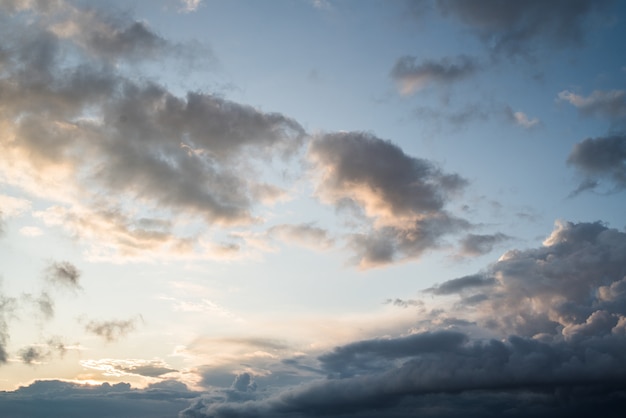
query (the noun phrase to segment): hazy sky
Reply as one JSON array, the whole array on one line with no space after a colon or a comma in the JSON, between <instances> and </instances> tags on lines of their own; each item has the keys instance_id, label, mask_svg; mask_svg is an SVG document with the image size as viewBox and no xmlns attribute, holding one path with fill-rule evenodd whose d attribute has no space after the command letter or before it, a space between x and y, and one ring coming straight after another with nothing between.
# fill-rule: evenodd
<instances>
[{"instance_id":1,"label":"hazy sky","mask_svg":"<svg viewBox=\"0 0 626 418\"><path fill-rule=\"evenodd\" d=\"M17 418L62 417L194 418L221 417L504 417L613 416L626 405L626 53L626 1L574 0L436 0L430 1L236 0L74 1L0 0L0 391L0 414Z\"/></svg>"}]
</instances>

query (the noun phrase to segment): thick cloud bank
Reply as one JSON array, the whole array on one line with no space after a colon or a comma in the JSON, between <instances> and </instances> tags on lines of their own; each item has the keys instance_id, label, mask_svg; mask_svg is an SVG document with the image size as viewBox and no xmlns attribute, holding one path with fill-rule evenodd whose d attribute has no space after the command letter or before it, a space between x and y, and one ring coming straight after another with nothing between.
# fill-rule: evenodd
<instances>
[{"instance_id":1,"label":"thick cloud bank","mask_svg":"<svg viewBox=\"0 0 626 418\"><path fill-rule=\"evenodd\" d=\"M578 223L560 222L540 248L509 251L482 272L445 282L427 291L440 296L458 295L461 299L447 314L473 319L475 323L459 320L468 330L453 329L441 330L435 322L422 321L430 330L393 338L383 338L358 341L341 346L318 357L319 367L328 374L326 379L264 394L258 388L254 397L245 403L202 397L181 413L180 417L299 417L316 416L347 417L402 417L417 416L450 417L463 416L498 417L502 416L583 417L595 413L617 418L626 404L626 391L623 385L626 377L626 234L599 223ZM477 338L486 332L499 338ZM455 323L451 315L447 323Z\"/></svg>"}]
</instances>

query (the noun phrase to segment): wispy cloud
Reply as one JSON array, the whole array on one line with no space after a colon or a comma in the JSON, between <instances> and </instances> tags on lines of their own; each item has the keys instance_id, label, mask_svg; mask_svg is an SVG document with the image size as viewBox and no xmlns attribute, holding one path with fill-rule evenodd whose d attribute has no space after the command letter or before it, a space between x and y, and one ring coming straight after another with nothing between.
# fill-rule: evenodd
<instances>
[{"instance_id":1,"label":"wispy cloud","mask_svg":"<svg viewBox=\"0 0 626 418\"><path fill-rule=\"evenodd\" d=\"M400 93L406 95L414 93L426 87L431 84L441 84L446 85L468 77L472 75L478 71L480 67L474 58L466 56L459 56L455 58L444 58L439 61L432 61L428 60L418 64L416 62L417 58L412 56L406 56L399 58L392 69L390 74L392 78L398 85Z\"/></svg>"},{"instance_id":2,"label":"wispy cloud","mask_svg":"<svg viewBox=\"0 0 626 418\"><path fill-rule=\"evenodd\" d=\"M134 318L123 320L116 319L110 320L90 320L85 326L86 331L102 338L108 342L114 342L125 337L130 333L136 329L137 325L141 320L141 317Z\"/></svg>"}]
</instances>

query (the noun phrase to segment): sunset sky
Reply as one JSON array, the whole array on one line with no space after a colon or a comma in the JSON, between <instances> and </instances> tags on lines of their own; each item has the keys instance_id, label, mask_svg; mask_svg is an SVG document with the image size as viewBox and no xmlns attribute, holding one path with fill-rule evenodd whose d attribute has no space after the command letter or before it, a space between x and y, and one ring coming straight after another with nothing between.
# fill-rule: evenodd
<instances>
[{"instance_id":1,"label":"sunset sky","mask_svg":"<svg viewBox=\"0 0 626 418\"><path fill-rule=\"evenodd\" d=\"M52 417L203 418L248 417L569 417L610 414L626 402L626 1L597 0L376 0L142 0L75 1L0 0L0 415L16 418Z\"/></svg>"}]
</instances>

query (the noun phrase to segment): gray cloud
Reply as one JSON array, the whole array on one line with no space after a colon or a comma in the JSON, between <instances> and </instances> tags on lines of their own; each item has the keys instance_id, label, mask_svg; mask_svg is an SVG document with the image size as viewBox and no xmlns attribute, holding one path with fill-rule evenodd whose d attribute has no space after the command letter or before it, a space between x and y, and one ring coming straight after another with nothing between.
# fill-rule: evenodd
<instances>
[{"instance_id":1,"label":"gray cloud","mask_svg":"<svg viewBox=\"0 0 626 418\"><path fill-rule=\"evenodd\" d=\"M344 378L330 378L294 387L245 402L220 401L209 397L199 400L180 413L180 417L277 417L284 416L375 417L380 416L405 417L417 415L446 417L467 416L465 398L471 396L489 404L489 408L480 411L472 408L473 416L525 416L531 408L540 417L561 416L585 416L593 405L604 413L611 413L611 408L625 401L626 394L619 384L626 374L622 336L613 336L608 339L587 339L585 345L568 343L547 344L530 339L511 337L505 342L495 340L471 341L463 333L441 332L423 334L380 341L367 341L354 343L329 353L329 357L337 356L348 363L339 368L354 368L360 372ZM373 354L386 359L408 357L404 362L374 370L362 360ZM441 408L436 400L446 399L446 408ZM597 352L598 356L589 357L589 350ZM422 348L419 342L430 342ZM493 402L494 398L500 398L501 403Z\"/></svg>"},{"instance_id":2,"label":"gray cloud","mask_svg":"<svg viewBox=\"0 0 626 418\"><path fill-rule=\"evenodd\" d=\"M144 23L135 21L126 15L116 15L97 8L83 8L61 0L54 3L7 3L2 6L9 12L27 13L32 24L24 25L24 19L4 19L0 35L6 40L2 58L3 76L0 80L0 88L5 104L1 120L15 140L1 142L5 151L0 160L24 162L23 178L12 171L8 177L33 194L47 197L57 203L41 213L47 223L61 226L76 236L123 257L137 257L143 249L166 249L169 254L197 252L198 237L182 236L175 224L145 227L140 225L141 219L124 205L131 200L147 212L163 212L173 220L191 218L210 224L219 225L248 224L259 220L252 212L257 204L274 200L285 192L262 180L261 170L255 170L255 162L290 155L302 146L305 131L297 122L278 113L269 113L207 93L196 91L178 97L165 87L130 74L127 65L161 58L168 50L185 51L187 46L172 45L154 32ZM187 62L183 52L175 57ZM99 248L90 252L98 255L104 250ZM51 171L61 177L49 177Z\"/></svg>"},{"instance_id":3,"label":"gray cloud","mask_svg":"<svg viewBox=\"0 0 626 418\"><path fill-rule=\"evenodd\" d=\"M308 223L294 225L284 224L276 225L268 229L267 234L271 237L277 238L288 243L294 243L306 247L319 250L325 250L331 248L334 244L334 239L330 237L328 231L313 224Z\"/></svg>"},{"instance_id":4,"label":"gray cloud","mask_svg":"<svg viewBox=\"0 0 626 418\"><path fill-rule=\"evenodd\" d=\"M37 364L45 361L56 355L63 357L66 351L66 347L59 337L49 339L46 343L28 346L21 349L18 354L23 363L30 364Z\"/></svg>"},{"instance_id":5,"label":"gray cloud","mask_svg":"<svg viewBox=\"0 0 626 418\"><path fill-rule=\"evenodd\" d=\"M0 364L6 363L8 359L7 345L9 340L8 319L12 314L15 309L16 305L16 300L13 298L4 295L0 289Z\"/></svg>"},{"instance_id":6,"label":"gray cloud","mask_svg":"<svg viewBox=\"0 0 626 418\"><path fill-rule=\"evenodd\" d=\"M333 376L347 377L371 371L381 371L386 369L390 366L389 361L416 356L432 352L444 352L456 349L466 341L466 336L460 333L452 331L439 331L412 335L391 339L377 339L361 341L335 348L332 352L321 355L319 359L323 369Z\"/></svg>"},{"instance_id":7,"label":"gray cloud","mask_svg":"<svg viewBox=\"0 0 626 418\"><path fill-rule=\"evenodd\" d=\"M494 234L486 235L470 234L466 235L461 241L460 255L465 256L478 256L486 254L492 251L495 245L511 239L511 237L502 233L498 233Z\"/></svg>"},{"instance_id":8,"label":"gray cloud","mask_svg":"<svg viewBox=\"0 0 626 418\"><path fill-rule=\"evenodd\" d=\"M79 281L81 273L74 265L66 261L59 262L50 262L48 266L45 270L45 279L51 283L75 290L81 288ZM50 297L46 298L42 295L43 300L50 300Z\"/></svg>"},{"instance_id":9,"label":"gray cloud","mask_svg":"<svg viewBox=\"0 0 626 418\"><path fill-rule=\"evenodd\" d=\"M606 10L611 1L578 0L574 1L565 0L549 1L533 0L521 2L513 2L498 0L478 0L470 2L462 0L437 0L437 8L445 16L452 16L471 28L476 34L493 52L511 55L528 55L547 44L553 47L578 46L584 42L588 16Z\"/></svg>"},{"instance_id":10,"label":"gray cloud","mask_svg":"<svg viewBox=\"0 0 626 418\"><path fill-rule=\"evenodd\" d=\"M492 285L496 283L495 279L490 277L486 277L479 275L471 275L447 281L441 284L425 290L427 292L437 295L448 295L462 292L467 289L473 289Z\"/></svg>"},{"instance_id":11,"label":"gray cloud","mask_svg":"<svg viewBox=\"0 0 626 418\"><path fill-rule=\"evenodd\" d=\"M437 247L443 236L469 227L469 222L452 216L445 211L444 206L451 197L463 189L468 182L458 175L445 173L429 161L409 156L392 143L363 132L347 132L320 135L313 140L309 148L308 157L318 173L317 194L320 199L339 208L346 205L358 208L372 223L371 232L349 235L349 245L356 253L356 261L362 267L370 267L393 262L399 260L419 257L424 251Z\"/></svg>"},{"instance_id":12,"label":"gray cloud","mask_svg":"<svg viewBox=\"0 0 626 418\"><path fill-rule=\"evenodd\" d=\"M626 186L626 135L616 135L612 136L595 138L588 138L574 145L574 146L567 160L568 164L573 166L585 177L579 186L572 194L577 194L585 190L595 189L600 185L600 181L605 180L609 182L612 186L613 191L623 190Z\"/></svg>"},{"instance_id":13,"label":"gray cloud","mask_svg":"<svg viewBox=\"0 0 626 418\"><path fill-rule=\"evenodd\" d=\"M114 342L124 337L136 329L138 318L133 318L126 320L113 320L103 321L93 320L88 322L85 326L85 330L104 339L108 342Z\"/></svg>"},{"instance_id":14,"label":"gray cloud","mask_svg":"<svg viewBox=\"0 0 626 418\"><path fill-rule=\"evenodd\" d=\"M397 298L393 299L389 299L385 300L384 304L391 304L398 307L407 308L412 306L413 307L423 308L424 304L425 303L420 300L410 299L404 299Z\"/></svg>"},{"instance_id":15,"label":"gray cloud","mask_svg":"<svg viewBox=\"0 0 626 418\"><path fill-rule=\"evenodd\" d=\"M475 59L464 55L453 58L444 58L439 61L427 60L419 64L416 63L417 57L405 56L398 59L391 71L390 75L395 82L398 83L400 91L404 94L409 94L420 90L430 84L436 83L447 85L473 75L480 68Z\"/></svg>"},{"instance_id":16,"label":"gray cloud","mask_svg":"<svg viewBox=\"0 0 626 418\"><path fill-rule=\"evenodd\" d=\"M620 285L626 274L626 233L608 227L599 222L591 223L559 222L554 230L541 247L533 249L508 251L484 271L478 274L446 282L433 289L449 289L442 294L447 294L461 291L460 308L464 315L474 315L482 326L507 334L513 333L521 336L561 340L571 338L577 333L584 333L601 319L613 318L615 328L626 314L625 294ZM619 330L612 327L605 333L609 335ZM467 287L472 284L480 286ZM604 324L611 323L605 319Z\"/></svg>"},{"instance_id":17,"label":"gray cloud","mask_svg":"<svg viewBox=\"0 0 626 418\"><path fill-rule=\"evenodd\" d=\"M102 418L114 416L140 418L170 418L176 416L177 412L189 405L189 399L196 397L199 393L190 391L180 382L162 382L150 385L144 389L132 389L128 383L93 385L83 385L55 380L37 381L27 386L23 386L14 391L6 391L0 392L0 400L5 415L17 418L43 418L53 416L62 416L68 418L81 418L87 416L97 418Z\"/></svg>"}]
</instances>

